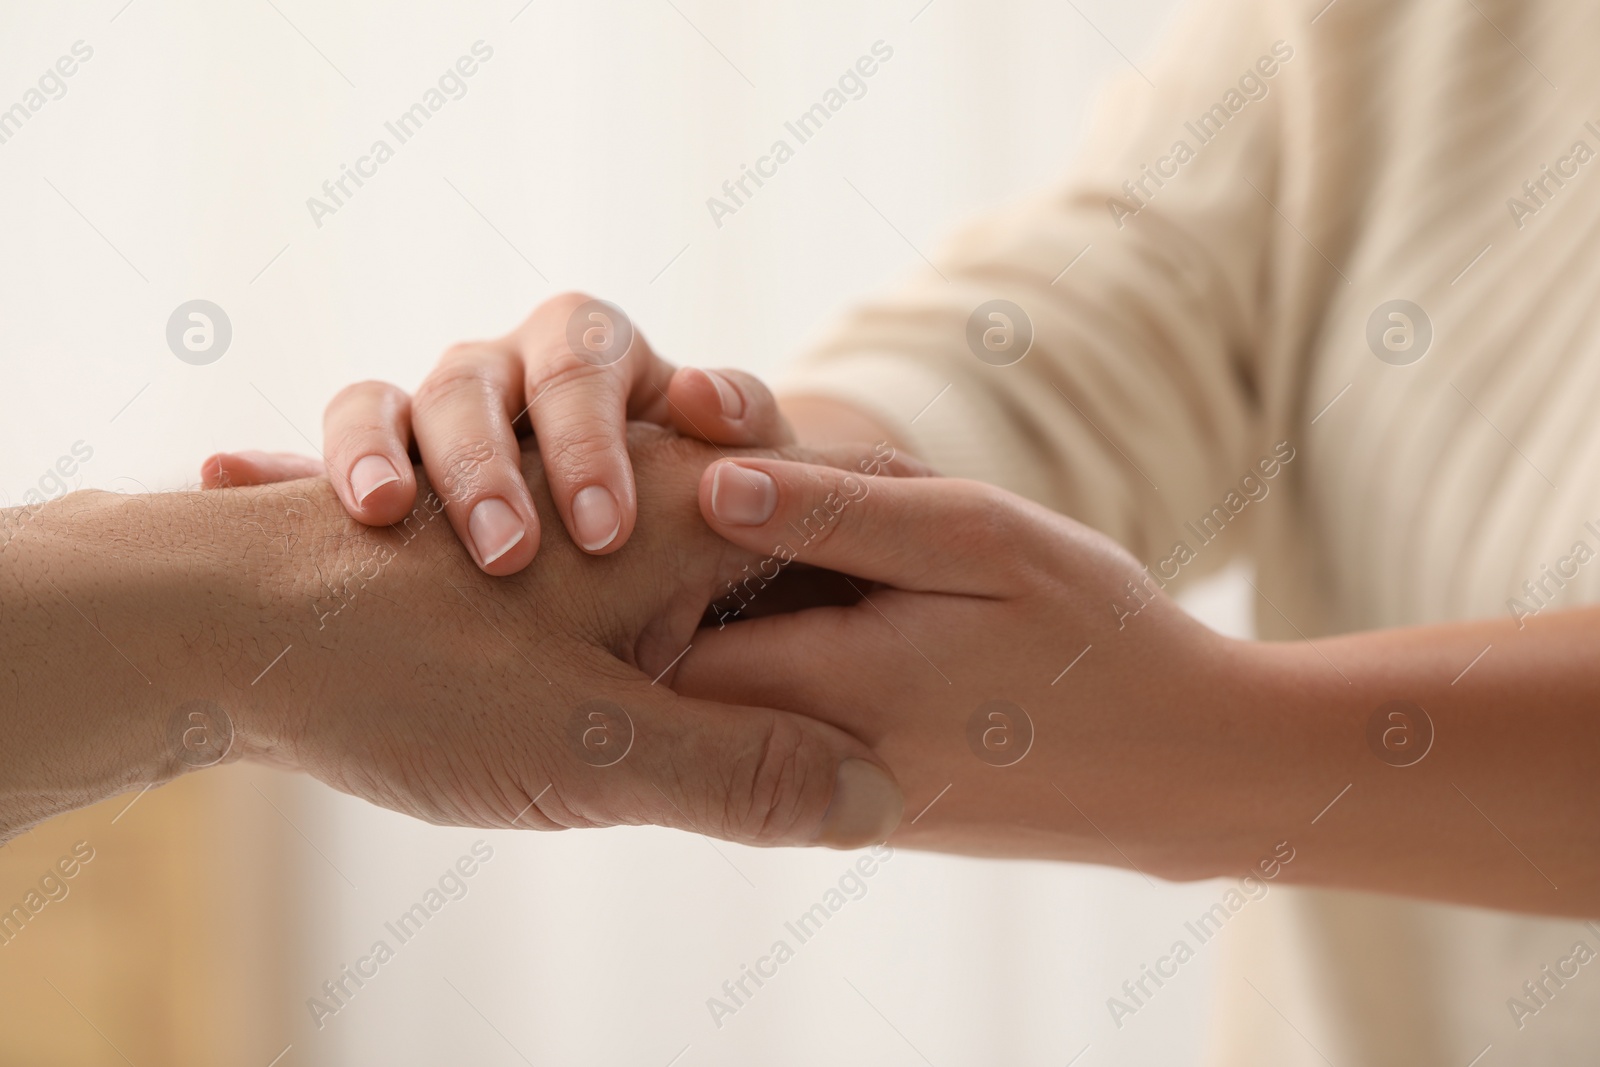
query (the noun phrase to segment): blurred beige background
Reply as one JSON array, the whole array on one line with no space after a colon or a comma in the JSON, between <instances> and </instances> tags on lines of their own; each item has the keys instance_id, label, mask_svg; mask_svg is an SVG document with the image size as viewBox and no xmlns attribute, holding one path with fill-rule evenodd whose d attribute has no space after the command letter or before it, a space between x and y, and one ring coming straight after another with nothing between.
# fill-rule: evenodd
<instances>
[{"instance_id":1,"label":"blurred beige background","mask_svg":"<svg viewBox=\"0 0 1600 1067\"><path fill-rule=\"evenodd\" d=\"M93 449L73 483L129 492L184 487L215 449L311 449L326 398L349 380L381 376L413 387L447 343L507 329L545 295L579 286L622 304L668 358L773 373L854 296L894 283L961 218L1058 179L1070 162L1097 88L1149 54L1172 0L737 4L721 0L315 4L300 0L108 0L0 7L0 109L11 105L80 40L93 55L0 146L0 350L7 406L0 428L0 488L14 504L78 441ZM73 842L90 841L96 857L0 956L0 1061L34 1064L731 1064L1183 1064L1197 1061L1215 951L1189 964L1138 1017L1114 1028L1105 1001L1214 896L1216 887L1151 885L1136 875L1063 865L987 863L901 853L738 1014L715 1025L705 1004L846 871L848 855L751 850L649 828L555 835L441 830L386 813L293 776L236 766L61 819L0 850L0 901L9 907ZM306 1004L479 839L494 850L467 888L319 1028ZM705 203L880 40L894 51L866 88L736 213L716 225ZM477 41L493 51L454 98L319 227L305 201L352 164ZM196 297L221 305L233 325L230 349L206 367L177 360L164 340L172 309ZM1226 579L1189 600L1214 625L1237 630L1244 610Z\"/></svg>"}]
</instances>

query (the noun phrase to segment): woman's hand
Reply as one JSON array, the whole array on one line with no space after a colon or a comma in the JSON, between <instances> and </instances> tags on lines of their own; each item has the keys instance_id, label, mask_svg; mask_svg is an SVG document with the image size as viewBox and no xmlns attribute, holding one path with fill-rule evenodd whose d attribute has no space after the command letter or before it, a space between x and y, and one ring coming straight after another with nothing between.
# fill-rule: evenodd
<instances>
[{"instance_id":1,"label":"woman's hand","mask_svg":"<svg viewBox=\"0 0 1600 1067\"><path fill-rule=\"evenodd\" d=\"M1600 735L1594 695L1600 691L1600 608L1280 642L1224 639L1190 618L1160 591L1156 578L1105 536L988 485L933 478L885 478L757 456L713 462L699 479L700 513L730 543L764 557L750 568L722 628L702 628L671 683L694 697L791 710L842 727L882 755L904 789L906 817L892 841L909 846L978 854L1100 862L1174 879L1250 874L1300 885L1364 890L1530 912L1589 917L1600 907L1600 782L1592 772ZM859 603L756 618L772 576L806 563L853 575Z\"/></svg>"},{"instance_id":2,"label":"woman's hand","mask_svg":"<svg viewBox=\"0 0 1600 1067\"><path fill-rule=\"evenodd\" d=\"M547 300L516 330L496 340L467 343L450 348L413 397L388 382L367 381L343 389L329 405L323 417L327 473L348 513L362 523L381 527L401 520L415 506L417 487L410 456L413 447L446 504L448 519L480 568L493 575L509 575L526 567L538 550L541 524L520 465L519 434L536 435L553 502L573 542L590 555L608 554L627 542L637 518L637 491L625 441L628 420L654 423L717 445L773 447L794 442L793 433L768 389L757 378L739 371L678 368L658 357L619 308L583 294L570 292ZM201 470L205 486L261 484L316 473L314 460L287 454L241 453L212 456Z\"/></svg>"},{"instance_id":3,"label":"woman's hand","mask_svg":"<svg viewBox=\"0 0 1600 1067\"><path fill-rule=\"evenodd\" d=\"M777 460L742 458L711 464L700 482L700 510L712 527L736 545L767 557L743 583L722 628L703 628L671 682L683 694L790 709L841 726L870 744L894 770L906 793L906 817L894 840L915 846L981 854L1087 860L1184 877L1246 868L1276 843L1236 834L1217 814L1227 806L1227 781L1251 765L1253 752L1239 737L1229 698L1245 680L1241 643L1222 638L1187 616L1159 591L1134 559L1102 535L1012 495L980 483L934 478L888 478ZM793 564L808 564L854 575L860 602L732 622L758 610L772 578Z\"/></svg>"}]
</instances>

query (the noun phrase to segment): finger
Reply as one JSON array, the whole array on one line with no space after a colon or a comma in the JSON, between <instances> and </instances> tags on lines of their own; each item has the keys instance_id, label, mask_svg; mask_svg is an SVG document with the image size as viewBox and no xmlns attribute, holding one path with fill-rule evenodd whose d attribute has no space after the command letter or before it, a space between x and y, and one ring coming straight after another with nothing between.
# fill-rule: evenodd
<instances>
[{"instance_id":1,"label":"finger","mask_svg":"<svg viewBox=\"0 0 1600 1067\"><path fill-rule=\"evenodd\" d=\"M581 824L646 821L752 845L777 846L808 845L854 848L884 840L899 823L904 801L893 777L869 748L842 730L805 717L766 708L731 706L673 696L666 703L654 699L630 712L607 700L591 700L576 708L568 737L574 758L560 775L559 800Z\"/></svg>"},{"instance_id":2,"label":"finger","mask_svg":"<svg viewBox=\"0 0 1600 1067\"><path fill-rule=\"evenodd\" d=\"M811 464L744 457L713 463L702 475L699 492L702 515L716 532L741 547L912 590L984 596L1009 595L1024 576L1026 562L1032 557L1026 501L982 483L942 478L882 478Z\"/></svg>"},{"instance_id":3,"label":"finger","mask_svg":"<svg viewBox=\"0 0 1600 1067\"><path fill-rule=\"evenodd\" d=\"M451 524L482 570L493 575L511 575L526 566L537 552L541 526L521 466L521 450L511 423L521 405L522 361L502 344L468 344L451 349L419 389L413 401L413 429L430 481L443 499Z\"/></svg>"},{"instance_id":4,"label":"finger","mask_svg":"<svg viewBox=\"0 0 1600 1067\"><path fill-rule=\"evenodd\" d=\"M540 447L553 502L574 542L589 553L604 554L620 548L631 534L637 515L637 494L625 439L626 423L631 417L666 425L667 387L674 369L654 353L621 310L579 292L554 298L541 305L514 336L526 362L526 394L530 401L528 415Z\"/></svg>"},{"instance_id":5,"label":"finger","mask_svg":"<svg viewBox=\"0 0 1600 1067\"><path fill-rule=\"evenodd\" d=\"M314 476L323 473L323 464L318 460L292 453L268 453L260 451L246 451L233 453L218 453L204 461L201 468L202 487L208 489L266 484Z\"/></svg>"},{"instance_id":6,"label":"finger","mask_svg":"<svg viewBox=\"0 0 1600 1067\"><path fill-rule=\"evenodd\" d=\"M726 625L703 627L671 675L672 690L685 696L739 705L778 707L845 728L870 745L879 740L863 729L867 707L839 705L840 678L857 678L850 691L870 704L872 680L860 676L862 662L878 668L904 655L903 639L884 623L876 608L826 606L750 619L742 616ZM879 608L888 602L883 591L872 595Z\"/></svg>"},{"instance_id":7,"label":"finger","mask_svg":"<svg viewBox=\"0 0 1600 1067\"><path fill-rule=\"evenodd\" d=\"M331 400L324 413L324 443L328 476L350 516L369 525L389 525L399 522L415 504L417 484L410 457L412 415L410 397L398 387L385 382L367 381L346 387Z\"/></svg>"},{"instance_id":8,"label":"finger","mask_svg":"<svg viewBox=\"0 0 1600 1067\"><path fill-rule=\"evenodd\" d=\"M754 376L735 370L712 371L685 367L674 374L667 388L670 424L681 433L712 443L746 447L774 447L793 443L797 438L768 387Z\"/></svg>"}]
</instances>

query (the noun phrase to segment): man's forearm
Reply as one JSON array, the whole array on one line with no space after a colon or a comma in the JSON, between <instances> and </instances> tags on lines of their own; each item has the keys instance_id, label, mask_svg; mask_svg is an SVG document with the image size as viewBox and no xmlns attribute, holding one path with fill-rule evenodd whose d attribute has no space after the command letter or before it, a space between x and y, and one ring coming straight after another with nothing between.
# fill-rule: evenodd
<instances>
[{"instance_id":1,"label":"man's forearm","mask_svg":"<svg viewBox=\"0 0 1600 1067\"><path fill-rule=\"evenodd\" d=\"M258 572L253 590L240 581L253 553L277 553L251 526L266 520L271 490L249 490L220 494L172 493L137 497L98 492L76 493L39 509L10 509L3 517L10 536L0 551L0 659L10 676L0 763L0 836L10 837L38 821L133 788L169 781L188 769L260 750L273 743L265 718L245 695L270 627L255 611L265 602Z\"/></svg>"},{"instance_id":2,"label":"man's forearm","mask_svg":"<svg viewBox=\"0 0 1600 1067\"><path fill-rule=\"evenodd\" d=\"M460 630L437 626L441 598L479 593L481 578L469 568L440 516L444 505L423 478L416 509L395 527L365 528L346 517L325 478L314 478L260 487L141 495L77 492L41 508L5 512L10 537L0 549L0 661L12 675L12 691L0 707L0 840L57 814L219 763L251 757L304 768L343 785L344 770L300 745L312 717L325 732L373 726L371 709L415 696L415 688L391 683L437 656L464 660Z\"/></svg>"}]
</instances>

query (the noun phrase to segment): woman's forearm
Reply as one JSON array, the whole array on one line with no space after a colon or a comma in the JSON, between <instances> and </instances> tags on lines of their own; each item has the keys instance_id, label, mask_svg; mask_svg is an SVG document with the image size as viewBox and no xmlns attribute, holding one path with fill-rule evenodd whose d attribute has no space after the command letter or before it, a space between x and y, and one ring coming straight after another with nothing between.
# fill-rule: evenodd
<instances>
[{"instance_id":1,"label":"woman's forearm","mask_svg":"<svg viewBox=\"0 0 1600 1067\"><path fill-rule=\"evenodd\" d=\"M1495 620L1363 633L1307 642L1253 645L1256 676L1240 688L1250 706L1241 708L1239 744L1258 750L1252 774L1245 780L1217 782L1225 802L1260 838L1289 839L1297 852L1283 878L1299 884L1380 891L1511 910L1580 916L1600 915L1600 621L1600 609L1584 609L1525 621Z\"/></svg>"}]
</instances>

